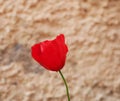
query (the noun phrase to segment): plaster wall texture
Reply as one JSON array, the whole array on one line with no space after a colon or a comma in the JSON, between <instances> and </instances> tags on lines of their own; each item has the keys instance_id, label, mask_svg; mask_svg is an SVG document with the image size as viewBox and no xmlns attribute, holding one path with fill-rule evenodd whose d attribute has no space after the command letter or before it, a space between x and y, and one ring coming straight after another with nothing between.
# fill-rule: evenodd
<instances>
[{"instance_id":1,"label":"plaster wall texture","mask_svg":"<svg viewBox=\"0 0 120 101\"><path fill-rule=\"evenodd\" d=\"M69 52L67 56L66 64L62 71L68 83L70 89L71 101L120 101L120 0L0 0L0 101L67 101L67 99L64 85L62 80L58 73L45 70L37 63L33 60L30 53L30 49L32 45L38 42L48 39L52 39L56 37L59 33L64 33L66 38L66 42L69 48Z\"/></svg>"}]
</instances>

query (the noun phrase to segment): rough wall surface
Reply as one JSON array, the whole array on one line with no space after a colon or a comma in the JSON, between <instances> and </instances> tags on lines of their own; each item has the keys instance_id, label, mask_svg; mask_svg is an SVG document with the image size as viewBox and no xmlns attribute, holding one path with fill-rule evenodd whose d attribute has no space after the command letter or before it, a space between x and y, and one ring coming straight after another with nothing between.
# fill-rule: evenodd
<instances>
[{"instance_id":1,"label":"rough wall surface","mask_svg":"<svg viewBox=\"0 0 120 101\"><path fill-rule=\"evenodd\" d=\"M62 70L67 80L70 89L71 101L120 101L120 0L0 0L0 101L67 101L64 85L58 73L56 73L45 70L34 61L31 57L30 52L30 48L34 43L48 39L53 39L57 34L61 33L65 33L67 43L69 47L69 51L65 67Z\"/></svg>"}]
</instances>

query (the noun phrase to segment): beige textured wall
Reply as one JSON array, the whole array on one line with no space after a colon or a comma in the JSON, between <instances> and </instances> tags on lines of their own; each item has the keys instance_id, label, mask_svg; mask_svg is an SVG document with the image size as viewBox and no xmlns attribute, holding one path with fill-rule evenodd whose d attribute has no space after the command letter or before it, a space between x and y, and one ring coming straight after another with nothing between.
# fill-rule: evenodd
<instances>
[{"instance_id":1,"label":"beige textured wall","mask_svg":"<svg viewBox=\"0 0 120 101\"><path fill-rule=\"evenodd\" d=\"M65 88L61 79L58 73L52 72L45 70L37 63L31 58L30 52L30 48L34 43L48 39L53 39L56 35L60 33L65 33L66 41L69 47L69 51L65 67L62 70L67 80L70 89L71 101L120 101L120 0L0 0L0 101L67 101L66 97Z\"/></svg>"}]
</instances>

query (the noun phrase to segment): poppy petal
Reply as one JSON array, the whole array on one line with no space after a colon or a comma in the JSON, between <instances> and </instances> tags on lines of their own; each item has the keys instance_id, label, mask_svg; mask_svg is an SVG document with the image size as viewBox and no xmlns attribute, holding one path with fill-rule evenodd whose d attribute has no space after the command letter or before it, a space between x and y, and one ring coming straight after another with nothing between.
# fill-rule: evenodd
<instances>
[{"instance_id":1,"label":"poppy petal","mask_svg":"<svg viewBox=\"0 0 120 101\"><path fill-rule=\"evenodd\" d=\"M34 45L33 47L32 45L32 56L38 63L44 67L49 70L56 71L58 71L63 68L64 64L65 64L66 56L66 55L68 51L67 45L65 43L65 39L63 34L60 34L60 35L55 38L57 39L51 40L47 40Z\"/></svg>"}]
</instances>

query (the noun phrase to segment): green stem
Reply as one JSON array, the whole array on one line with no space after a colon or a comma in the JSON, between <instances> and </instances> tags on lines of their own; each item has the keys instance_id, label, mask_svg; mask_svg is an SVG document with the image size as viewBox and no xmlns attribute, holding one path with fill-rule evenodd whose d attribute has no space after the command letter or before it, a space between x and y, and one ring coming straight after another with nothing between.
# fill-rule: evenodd
<instances>
[{"instance_id":1,"label":"green stem","mask_svg":"<svg viewBox=\"0 0 120 101\"><path fill-rule=\"evenodd\" d=\"M59 69L59 74L60 74L63 80L66 87L66 91L68 99L68 101L70 101L69 89L66 81L61 71Z\"/></svg>"}]
</instances>

